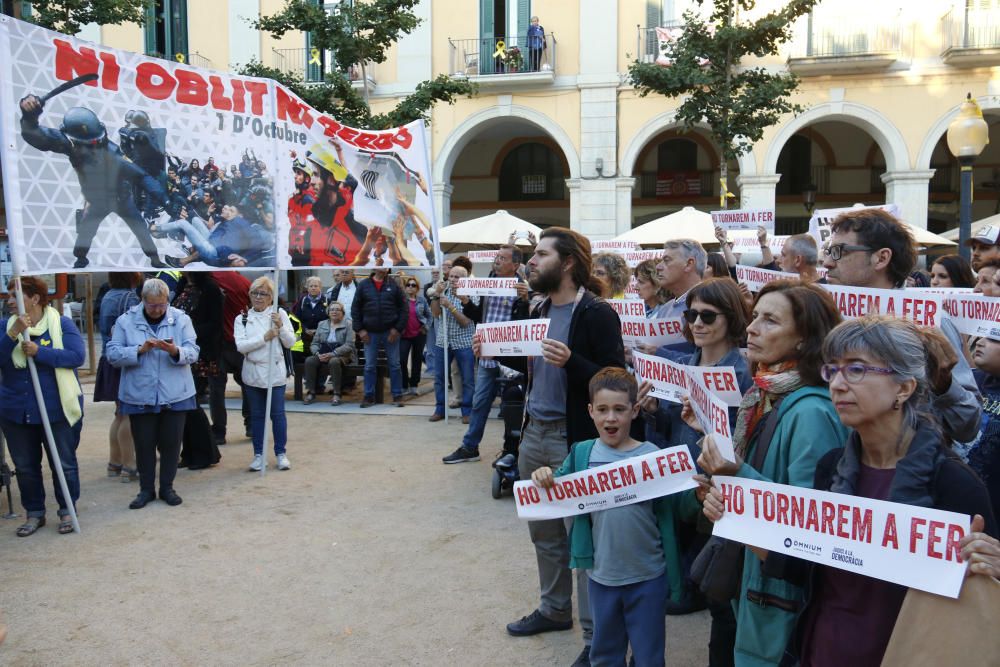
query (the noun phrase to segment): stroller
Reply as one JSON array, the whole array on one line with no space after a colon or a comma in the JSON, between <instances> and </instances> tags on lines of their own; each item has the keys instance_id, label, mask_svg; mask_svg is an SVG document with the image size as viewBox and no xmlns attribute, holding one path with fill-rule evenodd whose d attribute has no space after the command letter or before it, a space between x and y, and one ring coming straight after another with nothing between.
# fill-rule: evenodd
<instances>
[{"instance_id":1,"label":"stroller","mask_svg":"<svg viewBox=\"0 0 1000 667\"><path fill-rule=\"evenodd\" d=\"M501 399L499 413L504 422L503 450L499 453L493 464L494 470L491 487L492 497L499 500L506 491L512 491L514 483L520 479L517 464L523 417L525 390L525 376L519 373L511 373L500 378L498 382Z\"/></svg>"}]
</instances>

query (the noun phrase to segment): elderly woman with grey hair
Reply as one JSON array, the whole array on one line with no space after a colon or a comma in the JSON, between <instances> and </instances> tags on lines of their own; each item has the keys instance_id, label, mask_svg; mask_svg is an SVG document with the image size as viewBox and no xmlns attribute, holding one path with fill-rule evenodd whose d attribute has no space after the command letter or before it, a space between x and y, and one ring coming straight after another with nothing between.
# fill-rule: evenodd
<instances>
[{"instance_id":1,"label":"elderly woman with grey hair","mask_svg":"<svg viewBox=\"0 0 1000 667\"><path fill-rule=\"evenodd\" d=\"M592 275L601 281L604 287L602 297L607 298L623 298L631 276L627 263L621 255L615 253L603 252L593 255Z\"/></svg>"},{"instance_id":2,"label":"elderly woman with grey hair","mask_svg":"<svg viewBox=\"0 0 1000 667\"><path fill-rule=\"evenodd\" d=\"M824 342L822 376L829 383L831 398L843 424L852 429L844 448L830 450L817 464L814 488L916 506L941 509L974 516L971 535L963 541L963 557L977 563L997 556L997 541L980 531L997 534L988 492L977 476L950 451L937 417L929 411L929 380L934 374L944 340L938 330L923 330L902 319L875 315L845 322L834 328ZM808 594L781 664L879 666L908 588L896 584L750 547L761 558L763 573L805 586ZM714 521L722 516L721 494L714 487L705 501L705 514ZM992 572L974 567L971 572Z\"/></svg>"},{"instance_id":3,"label":"elderly woman with grey hair","mask_svg":"<svg viewBox=\"0 0 1000 667\"><path fill-rule=\"evenodd\" d=\"M186 412L197 407L191 365L199 359L199 352L193 323L186 313L169 305L169 289L165 282L156 278L145 281L142 290L142 303L129 309L116 320L106 352L109 362L120 369L119 399L121 413L129 416L131 431L135 445L140 491L128 507L139 510L155 498L156 454L160 453L159 497L170 506L180 505L182 500L173 487L178 464Z\"/></svg>"}]
</instances>

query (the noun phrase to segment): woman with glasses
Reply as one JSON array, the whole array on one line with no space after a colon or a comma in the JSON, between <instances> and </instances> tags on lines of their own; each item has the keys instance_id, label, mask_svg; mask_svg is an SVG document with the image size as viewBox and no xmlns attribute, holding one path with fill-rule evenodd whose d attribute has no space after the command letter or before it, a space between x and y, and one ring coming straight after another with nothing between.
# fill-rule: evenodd
<instances>
[{"instance_id":1,"label":"woman with glasses","mask_svg":"<svg viewBox=\"0 0 1000 667\"><path fill-rule=\"evenodd\" d=\"M624 298L624 293L628 286L630 275L627 263L623 257L616 253L603 252L593 255L592 274L601 281L603 288L602 297L619 299Z\"/></svg>"},{"instance_id":2,"label":"woman with glasses","mask_svg":"<svg viewBox=\"0 0 1000 667\"><path fill-rule=\"evenodd\" d=\"M314 402L316 393L323 384L327 375L331 377L332 387L331 406L341 406L344 375L347 367L357 363L357 356L354 333L351 320L347 319L344 305L336 301L331 301L326 309L328 318L319 322L310 346L311 355L304 362L304 382L307 390L303 403L307 405Z\"/></svg>"},{"instance_id":3,"label":"woman with glasses","mask_svg":"<svg viewBox=\"0 0 1000 667\"><path fill-rule=\"evenodd\" d=\"M406 324L401 335L399 350L402 375L402 386L404 394L416 396L416 390L420 382L423 353L427 338L427 326L432 317L430 307L421 290L419 281L415 277L403 276L404 291L408 312Z\"/></svg>"},{"instance_id":4,"label":"woman with glasses","mask_svg":"<svg viewBox=\"0 0 1000 667\"><path fill-rule=\"evenodd\" d=\"M156 479L157 451L160 459L159 497L170 506L181 505L182 499L172 488L178 465L186 412L197 408L191 365L197 361L200 353L193 324L186 313L169 305L169 288L163 281L153 278L143 284L141 307L134 307L119 317L113 328L112 339L105 350L111 364L121 369L119 396L121 413L129 415L141 490L129 505L130 509L140 509L156 498Z\"/></svg>"},{"instance_id":5,"label":"woman with glasses","mask_svg":"<svg viewBox=\"0 0 1000 667\"><path fill-rule=\"evenodd\" d=\"M823 340L842 319L831 296L820 287L797 280L780 280L766 284L756 297L747 331L747 357L753 376L753 385L744 395L731 431L736 454L734 463L723 458L711 435L703 437L698 465L710 475L731 475L811 488L818 461L828 451L846 440L846 431L837 416L821 373ZM735 605L737 627L734 652L736 664L778 665L796 621L796 611L806 595L802 587L762 573L759 555L750 550L745 551L740 590ZM684 406L684 418L691 427L700 430L689 405ZM697 492L703 499L709 488L703 485ZM764 443L760 437L766 430L772 434Z\"/></svg>"},{"instance_id":6,"label":"woman with glasses","mask_svg":"<svg viewBox=\"0 0 1000 667\"><path fill-rule=\"evenodd\" d=\"M297 341L286 310L279 308L272 313L275 289L274 283L264 275L252 282L250 289L251 309L237 316L234 322L234 336L237 349L244 357L242 377L249 404L254 455L248 470L259 471L266 466L263 448L266 404L268 388L272 388L270 410L275 456L279 470L290 470L290 462L286 454L287 438L287 422L285 412L285 389L289 372L285 354Z\"/></svg>"},{"instance_id":7,"label":"woman with glasses","mask_svg":"<svg viewBox=\"0 0 1000 667\"><path fill-rule=\"evenodd\" d=\"M920 329L903 319L872 315L836 326L823 345L822 377L829 382L830 394L841 422L852 430L844 447L827 452L818 462L814 482L817 489L875 499L946 510L974 516L972 535L962 540L963 560L973 560L972 573L992 574L1000 543L982 531L997 535L987 490L977 476L950 451L937 416L929 410L929 380L938 361L935 351L947 344L940 332ZM786 651L796 664L820 666L830 665L875 666L880 665L907 589L895 584L751 547L765 574L809 591ZM705 514L714 521L722 516L721 495L714 488L705 502Z\"/></svg>"}]
</instances>

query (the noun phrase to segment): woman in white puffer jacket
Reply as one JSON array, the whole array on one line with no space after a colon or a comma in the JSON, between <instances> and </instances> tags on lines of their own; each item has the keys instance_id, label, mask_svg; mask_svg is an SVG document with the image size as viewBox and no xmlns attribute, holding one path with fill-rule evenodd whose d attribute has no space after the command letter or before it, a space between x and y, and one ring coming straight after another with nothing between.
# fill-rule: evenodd
<instances>
[{"instance_id":1,"label":"woman in white puffer jacket","mask_svg":"<svg viewBox=\"0 0 1000 667\"><path fill-rule=\"evenodd\" d=\"M266 465L263 447L267 388L272 387L270 411L275 454L279 470L290 470L290 463L286 454L287 424L285 413L285 390L287 379L285 349L291 348L296 340L288 314L280 307L276 313L271 312L275 291L274 283L268 277L259 277L250 285L251 310L236 316L234 324L234 336L237 349L244 357L242 378L249 405L254 455L249 470L260 471Z\"/></svg>"}]
</instances>

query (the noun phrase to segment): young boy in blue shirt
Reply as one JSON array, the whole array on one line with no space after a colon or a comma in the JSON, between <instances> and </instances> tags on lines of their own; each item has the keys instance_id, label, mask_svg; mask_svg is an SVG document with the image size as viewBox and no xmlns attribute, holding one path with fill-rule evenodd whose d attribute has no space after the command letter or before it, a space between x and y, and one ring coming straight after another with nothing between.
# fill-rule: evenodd
<instances>
[{"instance_id":1,"label":"young boy in blue shirt","mask_svg":"<svg viewBox=\"0 0 1000 667\"><path fill-rule=\"evenodd\" d=\"M675 522L682 516L691 521L697 516L699 506L692 493L682 493L575 517L571 533L571 567L588 569L594 632L590 653L591 666L623 666L630 643L637 667L663 667L665 659L665 611L668 597L679 597L682 591L680 554L675 536ZM589 413L598 430L599 438L576 443L559 469L554 472L548 467L539 468L532 475L533 482L543 488L552 488L557 477L658 451L651 442L640 442L630 437L630 428L640 409L637 399L638 388L635 378L624 369L608 367L595 374L589 384Z\"/></svg>"}]
</instances>

